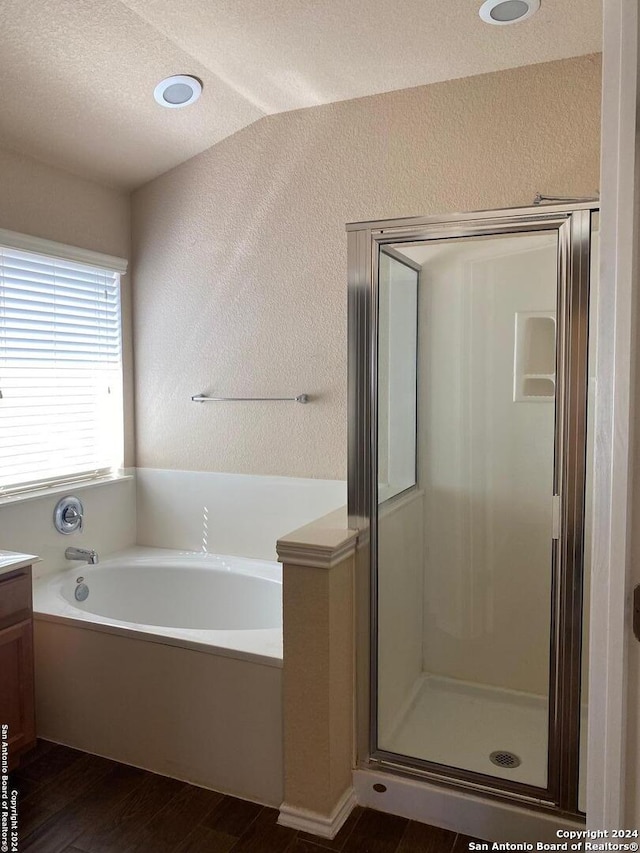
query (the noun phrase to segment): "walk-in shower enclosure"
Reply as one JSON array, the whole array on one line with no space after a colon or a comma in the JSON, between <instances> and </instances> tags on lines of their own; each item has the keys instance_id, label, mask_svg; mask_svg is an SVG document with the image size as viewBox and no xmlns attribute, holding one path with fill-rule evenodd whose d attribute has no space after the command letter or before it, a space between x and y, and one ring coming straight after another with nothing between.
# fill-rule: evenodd
<instances>
[{"instance_id":1,"label":"walk-in shower enclosure","mask_svg":"<svg viewBox=\"0 0 640 853\"><path fill-rule=\"evenodd\" d=\"M584 809L586 718L586 608L589 578L584 556L589 522L591 403L595 382L591 374L595 345L590 339L597 283L591 273L597 249L597 204L582 203L349 224L349 524L362 531L358 575L359 764L405 774L537 808L579 815Z\"/></svg>"}]
</instances>

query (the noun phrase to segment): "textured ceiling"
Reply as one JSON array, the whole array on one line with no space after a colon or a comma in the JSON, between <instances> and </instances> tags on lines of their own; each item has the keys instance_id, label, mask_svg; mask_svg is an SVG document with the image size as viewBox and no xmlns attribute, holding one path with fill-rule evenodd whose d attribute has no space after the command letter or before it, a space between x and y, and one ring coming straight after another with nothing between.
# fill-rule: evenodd
<instances>
[{"instance_id":1,"label":"textured ceiling","mask_svg":"<svg viewBox=\"0 0 640 853\"><path fill-rule=\"evenodd\" d=\"M497 70L600 51L601 47L601 0L542 0L541 11L528 21L508 27L489 27L477 15L479 0L180 0L0 0L0 145L99 181L131 189L149 180L265 115ZM203 80L204 94L196 104L181 110L165 110L153 101L153 88L160 79L174 73L190 73Z\"/></svg>"}]
</instances>

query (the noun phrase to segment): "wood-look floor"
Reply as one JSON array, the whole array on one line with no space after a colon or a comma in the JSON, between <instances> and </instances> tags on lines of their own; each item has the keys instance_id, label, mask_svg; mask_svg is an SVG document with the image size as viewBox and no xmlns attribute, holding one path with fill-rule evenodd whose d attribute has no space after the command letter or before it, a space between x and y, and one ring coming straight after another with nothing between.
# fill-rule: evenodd
<instances>
[{"instance_id":1,"label":"wood-look floor","mask_svg":"<svg viewBox=\"0 0 640 853\"><path fill-rule=\"evenodd\" d=\"M41 741L11 776L11 785L19 792L19 853L321 853L331 851L346 853L466 853L471 838L372 810L356 808L334 841L323 840L276 825L278 811L197 787L65 747Z\"/></svg>"}]
</instances>

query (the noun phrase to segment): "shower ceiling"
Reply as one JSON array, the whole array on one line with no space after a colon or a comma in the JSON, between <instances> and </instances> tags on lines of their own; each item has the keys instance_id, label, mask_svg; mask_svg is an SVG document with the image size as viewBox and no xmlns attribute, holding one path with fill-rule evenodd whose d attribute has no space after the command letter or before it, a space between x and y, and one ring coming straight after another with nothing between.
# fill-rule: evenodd
<instances>
[{"instance_id":1,"label":"shower ceiling","mask_svg":"<svg viewBox=\"0 0 640 853\"><path fill-rule=\"evenodd\" d=\"M26 154L81 175L124 188L133 188L166 171L266 115L440 81L595 52L601 50L601 3L597 0L545 0L531 20L508 27L487 27L478 16L479 0L461 0L443 5L439 0L348 0L185 0L179 3L157 0L2 0L0 7L0 147ZM185 110L163 110L154 102L153 91L158 81L172 74L191 74L203 81L204 91L198 103Z\"/></svg>"}]
</instances>

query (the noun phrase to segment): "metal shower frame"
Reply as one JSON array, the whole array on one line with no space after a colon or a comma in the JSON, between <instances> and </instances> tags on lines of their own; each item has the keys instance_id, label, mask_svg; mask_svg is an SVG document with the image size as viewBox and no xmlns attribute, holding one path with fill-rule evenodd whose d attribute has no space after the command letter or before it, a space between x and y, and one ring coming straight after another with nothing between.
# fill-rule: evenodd
<instances>
[{"instance_id":1,"label":"metal shower frame","mask_svg":"<svg viewBox=\"0 0 640 853\"><path fill-rule=\"evenodd\" d=\"M457 214L353 223L348 225L348 502L349 526L361 532L360 567L358 571L358 689L368 688L368 714L362 708L358 716L359 765L402 774L557 813L578 815L581 654L582 641L589 295L592 216L600 210L598 200ZM377 377L378 265L380 248L394 244L541 232L557 232L558 244L555 445L553 490L561 505L558 538L553 538L548 761L547 787L541 788L386 751L377 746L377 607Z\"/></svg>"}]
</instances>

